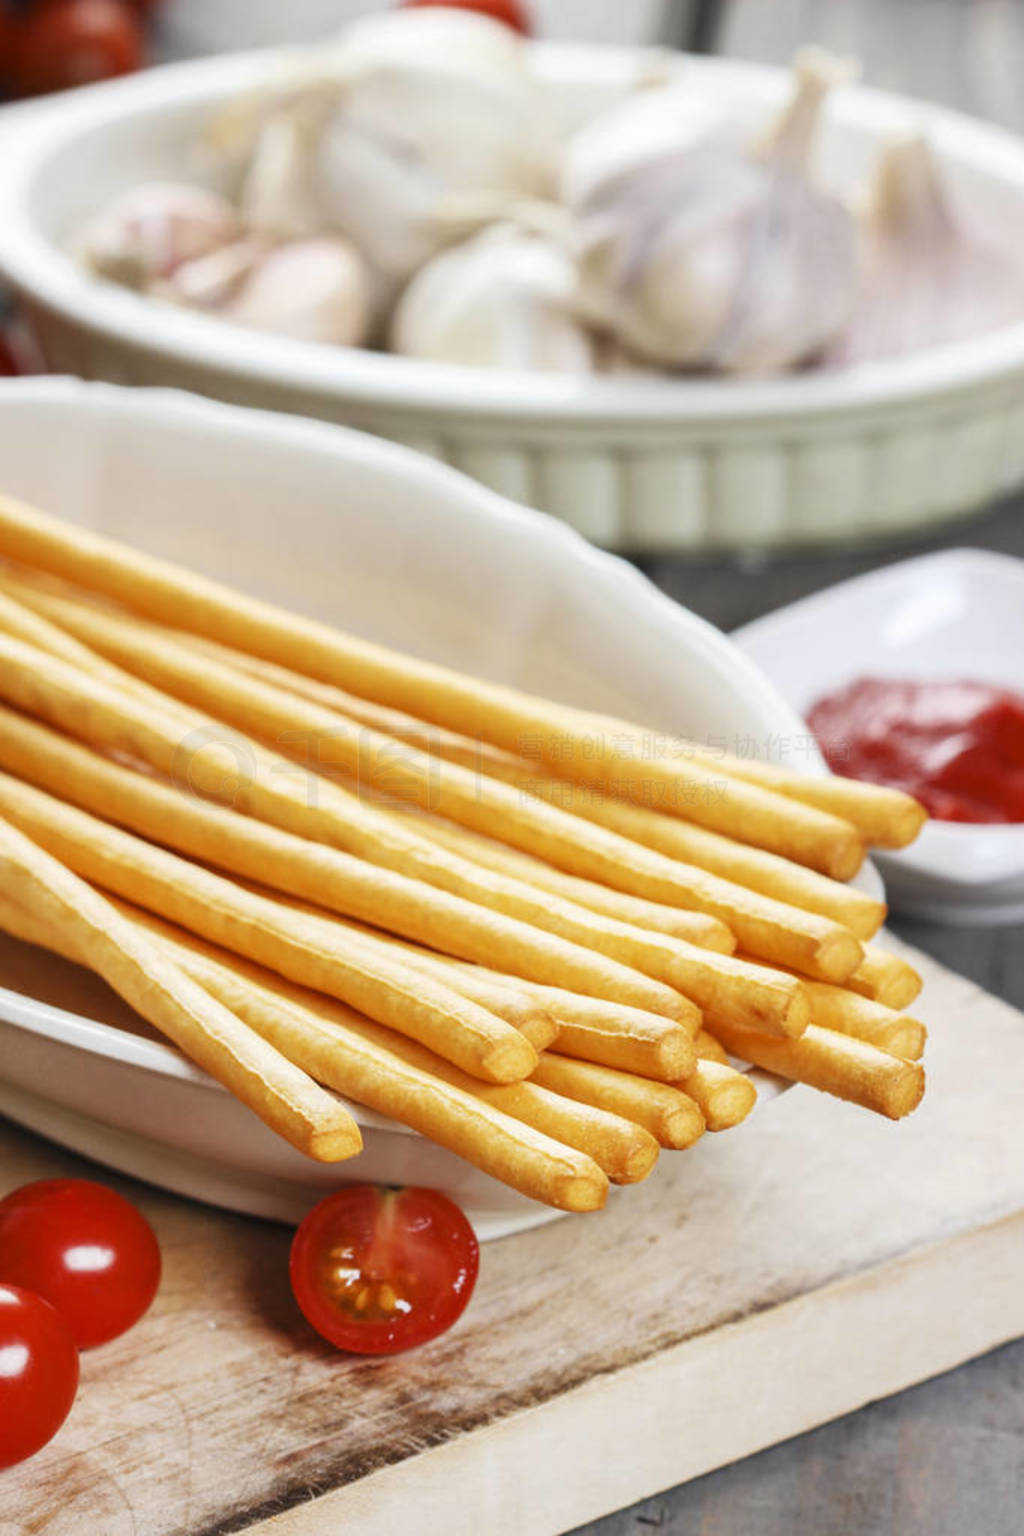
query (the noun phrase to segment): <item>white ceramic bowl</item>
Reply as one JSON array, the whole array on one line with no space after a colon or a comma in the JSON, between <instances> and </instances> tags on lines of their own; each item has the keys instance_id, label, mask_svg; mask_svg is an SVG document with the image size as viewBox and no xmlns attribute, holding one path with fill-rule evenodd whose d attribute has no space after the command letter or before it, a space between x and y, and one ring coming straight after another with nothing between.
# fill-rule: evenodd
<instances>
[{"instance_id":1,"label":"white ceramic bowl","mask_svg":"<svg viewBox=\"0 0 1024 1536\"><path fill-rule=\"evenodd\" d=\"M861 675L919 678L974 679L1021 691L1024 686L1024 562L988 552L960 548L905 561L843 583L743 627L732 638L763 670L802 714L820 697ZM1024 919L1024 825L971 825L930 821L912 847L895 854L875 855L893 908L913 915L961 924L1017 923Z\"/></svg>"},{"instance_id":2,"label":"white ceramic bowl","mask_svg":"<svg viewBox=\"0 0 1024 1536\"><path fill-rule=\"evenodd\" d=\"M244 411L183 395L41 379L0 382L0 485L11 493L303 612L437 660L573 702L693 734L770 736L799 729L796 716L751 664L720 633L665 598L638 573L548 518L514 506L440 465L379 440L312 422ZM366 1148L356 1161L335 1169L307 1161L165 1044L110 1027L125 1022L125 1009L82 973L6 940L0 951L0 1111L85 1154L199 1198L272 1217L295 1217L345 1179L427 1183L447 1191L464 1206L483 1236L499 1235L554 1215L402 1127L356 1107ZM771 1097L779 1084L762 1075L761 1094Z\"/></svg>"},{"instance_id":3,"label":"white ceramic bowl","mask_svg":"<svg viewBox=\"0 0 1024 1536\"><path fill-rule=\"evenodd\" d=\"M564 377L468 369L260 335L150 301L89 277L63 252L62 243L77 221L115 191L153 175L199 176L191 151L212 108L272 75L280 55L268 52L186 63L66 96L13 120L0 151L0 270L23 297L51 368L118 382L182 386L237 403L270 407L365 428L443 459L511 498L553 512L597 542L619 547L698 549L842 542L896 534L952 517L1024 482L1024 324L963 344L841 373L749 381ZM820 155L823 174L835 184L863 186L885 137L922 123L934 138L963 201L1004 226L1024 205L1024 144L1003 131L921 104L851 87L839 93L829 112ZM626 90L650 56L636 50L538 45L538 69L555 84L565 126L579 123ZM758 124L789 87L784 71L714 59L679 61L694 89Z\"/></svg>"}]
</instances>

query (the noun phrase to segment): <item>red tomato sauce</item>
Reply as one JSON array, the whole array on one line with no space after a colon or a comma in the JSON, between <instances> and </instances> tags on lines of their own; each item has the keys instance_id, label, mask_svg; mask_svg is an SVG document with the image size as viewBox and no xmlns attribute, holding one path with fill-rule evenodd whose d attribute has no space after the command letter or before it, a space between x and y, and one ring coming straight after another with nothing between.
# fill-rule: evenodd
<instances>
[{"instance_id":1,"label":"red tomato sauce","mask_svg":"<svg viewBox=\"0 0 1024 1536\"><path fill-rule=\"evenodd\" d=\"M920 800L935 819L971 823L1024 823L1024 696L989 684L969 680L925 681L864 677L817 701L808 714L808 722L832 770L839 774L905 790Z\"/></svg>"}]
</instances>

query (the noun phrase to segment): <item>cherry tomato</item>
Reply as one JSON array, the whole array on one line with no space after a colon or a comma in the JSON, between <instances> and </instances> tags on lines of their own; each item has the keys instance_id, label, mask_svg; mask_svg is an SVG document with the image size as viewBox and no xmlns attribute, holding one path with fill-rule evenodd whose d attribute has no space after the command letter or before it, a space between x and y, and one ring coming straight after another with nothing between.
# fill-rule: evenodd
<instances>
[{"instance_id":1,"label":"cherry tomato","mask_svg":"<svg viewBox=\"0 0 1024 1536\"><path fill-rule=\"evenodd\" d=\"M304 1218L293 1240L290 1262L291 1286L302 1312L317 1331L340 1349L361 1354L391 1354L424 1343L452 1327L467 1305L477 1278L480 1251L473 1229L460 1209L439 1192L423 1188L389 1189L366 1185L343 1189L322 1201Z\"/></svg>"},{"instance_id":2,"label":"cherry tomato","mask_svg":"<svg viewBox=\"0 0 1024 1536\"><path fill-rule=\"evenodd\" d=\"M159 1245L146 1219L127 1200L110 1188L82 1179L53 1179L25 1185L0 1201L0 1281L36 1292L54 1306L66 1320L78 1347L83 1350L117 1337L133 1325L149 1307L159 1283L161 1264Z\"/></svg>"},{"instance_id":3,"label":"cherry tomato","mask_svg":"<svg viewBox=\"0 0 1024 1536\"><path fill-rule=\"evenodd\" d=\"M404 8L417 8L427 5L445 5L450 8L474 11L488 16L526 35L532 35L533 29L528 9L520 0L401 0Z\"/></svg>"},{"instance_id":4,"label":"cherry tomato","mask_svg":"<svg viewBox=\"0 0 1024 1536\"><path fill-rule=\"evenodd\" d=\"M132 72L141 65L143 53L143 30L137 12L122 0L43 0L16 22L11 47L10 74L14 88L20 95L31 96L102 80Z\"/></svg>"},{"instance_id":5,"label":"cherry tomato","mask_svg":"<svg viewBox=\"0 0 1024 1536\"><path fill-rule=\"evenodd\" d=\"M52 1439L68 1415L77 1392L79 1369L77 1351L67 1322L45 1299L16 1286L0 1285L0 1470L32 1456Z\"/></svg>"}]
</instances>

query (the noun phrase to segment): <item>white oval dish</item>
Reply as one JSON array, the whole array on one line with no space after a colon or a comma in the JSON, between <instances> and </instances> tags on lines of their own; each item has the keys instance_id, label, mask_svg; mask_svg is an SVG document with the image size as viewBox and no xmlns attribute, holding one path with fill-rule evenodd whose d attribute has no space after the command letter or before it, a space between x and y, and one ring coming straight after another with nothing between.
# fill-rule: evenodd
<instances>
[{"instance_id":1,"label":"white oval dish","mask_svg":"<svg viewBox=\"0 0 1024 1536\"><path fill-rule=\"evenodd\" d=\"M593 379L468 369L263 335L144 299L84 274L61 248L74 223L116 190L154 175L200 177L192 154L200 127L216 105L270 77L284 55L272 51L192 62L72 94L13 118L0 159L0 270L24 299L50 368L118 382L185 386L233 402L274 408L357 426L442 458L515 500L553 512L599 543L618 547L699 549L839 542L897 534L954 516L1024 482L1024 323L973 341L843 372L747 381L610 377ZM1024 143L999 129L909 99L848 87L830 108L821 147L822 172L833 184L863 184L887 135L923 125L933 137L961 198L1002 225L1024 209ZM624 93L652 61L649 51L537 44L537 68L553 85L567 127ZM788 88L784 71L719 59L679 60L692 87L750 122L760 122Z\"/></svg>"},{"instance_id":2,"label":"white oval dish","mask_svg":"<svg viewBox=\"0 0 1024 1536\"><path fill-rule=\"evenodd\" d=\"M449 469L377 439L308 421L249 412L184 395L43 378L0 382L0 477L5 491L304 612L426 656L579 704L718 739L795 737L802 729L791 708L724 636L659 593L644 577L549 518L512 505ZM557 1213L526 1199L401 1126L354 1106L364 1130L365 1151L350 1164L328 1167L310 1162L277 1138L224 1091L159 1040L125 1032L126 1012L93 978L4 938L0 953L0 1111L79 1152L200 1199L275 1218L293 1218L346 1179L426 1183L445 1190L461 1203L484 1238L549 1220ZM756 1073L763 1098L780 1091L777 1080Z\"/></svg>"},{"instance_id":3,"label":"white oval dish","mask_svg":"<svg viewBox=\"0 0 1024 1536\"><path fill-rule=\"evenodd\" d=\"M1020 692L1024 678L1024 561L980 550L955 549L908 560L837 585L742 627L732 638L762 668L797 710L804 714L817 699L861 675L986 681ZM929 821L916 843L902 852L875 854L894 910L946 922L972 924L1015 923L1024 919L1024 825L975 825Z\"/></svg>"}]
</instances>

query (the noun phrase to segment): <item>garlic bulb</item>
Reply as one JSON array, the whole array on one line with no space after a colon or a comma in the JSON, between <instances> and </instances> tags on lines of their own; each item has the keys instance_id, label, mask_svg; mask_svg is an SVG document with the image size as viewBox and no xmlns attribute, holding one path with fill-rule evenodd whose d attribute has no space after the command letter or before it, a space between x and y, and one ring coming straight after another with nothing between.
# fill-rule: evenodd
<instances>
[{"instance_id":1,"label":"garlic bulb","mask_svg":"<svg viewBox=\"0 0 1024 1536\"><path fill-rule=\"evenodd\" d=\"M279 235L334 230L352 239L391 292L452 238L442 216L446 199L470 192L539 194L551 188L554 179L555 139L549 128L545 101L530 74L525 43L508 28L481 15L438 7L372 16L349 27L330 53L321 52L305 85L292 83L275 105L259 107L241 204L247 223Z\"/></svg>"},{"instance_id":2,"label":"garlic bulb","mask_svg":"<svg viewBox=\"0 0 1024 1536\"><path fill-rule=\"evenodd\" d=\"M238 219L230 204L215 193L196 186L151 181L124 192L90 218L78 231L71 242L76 255L96 274L139 289L172 273L181 263L204 255L235 237Z\"/></svg>"},{"instance_id":3,"label":"garlic bulb","mask_svg":"<svg viewBox=\"0 0 1024 1536\"><path fill-rule=\"evenodd\" d=\"M370 285L363 260L349 242L335 237L323 237L281 245L254 260L237 291L218 311L223 317L246 326L304 340L356 347L366 339L370 320Z\"/></svg>"},{"instance_id":4,"label":"garlic bulb","mask_svg":"<svg viewBox=\"0 0 1024 1536\"><path fill-rule=\"evenodd\" d=\"M854 299L859 242L853 216L839 200L814 185L808 166L822 103L837 73L825 56L810 50L797 58L795 93L769 137L758 146L745 146L725 126L698 131L695 119L684 122L679 144L601 177L580 180L586 191L573 210L578 216L582 298L588 312L642 359L671 368L699 368L727 372L768 372L792 367L820 353L842 328Z\"/></svg>"},{"instance_id":5,"label":"garlic bulb","mask_svg":"<svg viewBox=\"0 0 1024 1536\"><path fill-rule=\"evenodd\" d=\"M584 124L569 138L561 162L561 199L571 207L581 207L600 184L606 184L624 172L704 140L707 136L736 137L715 100L683 79L638 88Z\"/></svg>"},{"instance_id":6,"label":"garlic bulb","mask_svg":"<svg viewBox=\"0 0 1024 1536\"><path fill-rule=\"evenodd\" d=\"M410 281L395 310L390 337L392 350L408 356L473 366L544 371L591 372L595 365L595 344L575 310L577 275L573 261L563 247L548 235L508 223L493 226L436 256Z\"/></svg>"},{"instance_id":7,"label":"garlic bulb","mask_svg":"<svg viewBox=\"0 0 1024 1536\"><path fill-rule=\"evenodd\" d=\"M845 366L875 358L890 357L973 337L1024 317L1024 264L1012 260L1009 248L1001 249L986 232L969 224L967 213L958 209L943 183L935 157L921 134L892 142L881 160L868 217L867 252L858 300L846 331L829 353L826 362Z\"/></svg>"}]
</instances>

